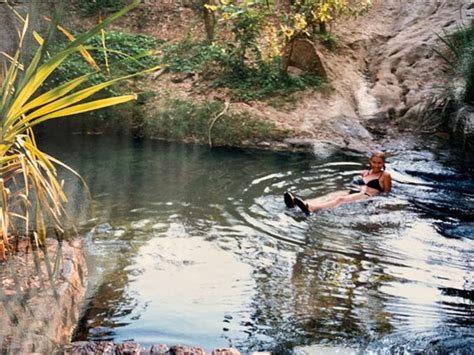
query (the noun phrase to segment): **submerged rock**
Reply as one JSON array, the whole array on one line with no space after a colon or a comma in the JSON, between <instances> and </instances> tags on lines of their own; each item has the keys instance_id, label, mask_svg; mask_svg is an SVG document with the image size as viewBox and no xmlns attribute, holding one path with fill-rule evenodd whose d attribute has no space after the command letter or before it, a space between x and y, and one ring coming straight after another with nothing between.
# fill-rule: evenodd
<instances>
[{"instance_id":1,"label":"submerged rock","mask_svg":"<svg viewBox=\"0 0 474 355\"><path fill-rule=\"evenodd\" d=\"M93 234L102 234L111 233L113 230L113 228L110 223L103 223L94 227L92 231Z\"/></svg>"}]
</instances>

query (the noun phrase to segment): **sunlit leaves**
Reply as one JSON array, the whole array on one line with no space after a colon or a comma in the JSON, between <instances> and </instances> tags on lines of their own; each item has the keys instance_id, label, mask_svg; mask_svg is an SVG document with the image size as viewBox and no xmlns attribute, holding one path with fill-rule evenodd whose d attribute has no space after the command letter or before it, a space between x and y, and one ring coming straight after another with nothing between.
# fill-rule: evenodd
<instances>
[{"instance_id":1,"label":"sunlit leaves","mask_svg":"<svg viewBox=\"0 0 474 355\"><path fill-rule=\"evenodd\" d=\"M327 25L341 17L347 15L357 15L367 10L371 4L371 0L304 0L294 1L291 11L289 22L295 33L300 33L306 31L309 26L319 25L320 31L324 33ZM306 26L302 25L306 22ZM303 18L304 22L300 19Z\"/></svg>"}]
</instances>

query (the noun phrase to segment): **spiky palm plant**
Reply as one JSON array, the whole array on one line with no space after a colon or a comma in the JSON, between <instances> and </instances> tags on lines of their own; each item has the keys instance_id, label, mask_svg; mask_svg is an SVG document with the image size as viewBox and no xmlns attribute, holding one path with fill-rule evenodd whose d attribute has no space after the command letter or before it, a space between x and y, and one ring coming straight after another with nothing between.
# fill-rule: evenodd
<instances>
[{"instance_id":1,"label":"spiky palm plant","mask_svg":"<svg viewBox=\"0 0 474 355\"><path fill-rule=\"evenodd\" d=\"M454 75L463 79L464 81L464 91L461 98L464 102L472 105L474 102L474 26L469 26L461 25L453 33L449 34L444 31L442 35L438 35L438 37L445 46L443 50L434 49L434 52L440 56L446 63Z\"/></svg>"},{"instance_id":2,"label":"spiky palm plant","mask_svg":"<svg viewBox=\"0 0 474 355\"><path fill-rule=\"evenodd\" d=\"M45 59L45 42L37 33L33 32L39 44L29 64L24 66L20 63L24 40L27 35L28 17L26 17L17 52L14 57L9 57L9 67L0 77L0 197L1 201L0 212L0 258L5 257L5 249L9 248L11 236L33 231L35 244L41 244L46 236L46 225L48 221L58 230L62 231L65 211L63 205L67 201L62 185L58 180L56 166L64 164L39 149L35 139L33 128L40 123L54 119L95 110L129 101L137 98L134 94L98 99L91 96L119 81L130 76L117 78L95 85L87 85L90 75L84 75L65 82L58 86L41 93L42 86L51 75L73 52L84 52L83 42L98 33L111 22L137 6L140 0L136 0L115 14L106 19L92 29L73 40L61 51Z\"/></svg>"}]
</instances>

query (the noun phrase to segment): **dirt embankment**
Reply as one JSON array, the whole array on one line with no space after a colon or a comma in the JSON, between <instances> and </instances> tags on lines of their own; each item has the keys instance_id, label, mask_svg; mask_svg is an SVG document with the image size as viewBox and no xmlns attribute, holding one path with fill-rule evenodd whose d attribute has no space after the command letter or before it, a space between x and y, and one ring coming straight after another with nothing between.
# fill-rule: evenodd
<instances>
[{"instance_id":1,"label":"dirt embankment","mask_svg":"<svg viewBox=\"0 0 474 355\"><path fill-rule=\"evenodd\" d=\"M367 15L338 24L333 31L340 37L339 49L333 53L323 50L323 59L328 69L329 75L334 90L328 97L317 93L306 96L291 115L296 135L308 137L315 140L330 140L338 145L363 150L370 149L373 145L373 135L366 128L373 128L372 133L384 133L395 124L404 126L416 120L429 98L443 87L448 79L442 60L434 53L433 48L439 48L441 44L438 35L454 31L462 22L466 22L466 4L462 1L435 2L431 1L376 1Z\"/></svg>"},{"instance_id":2,"label":"dirt embankment","mask_svg":"<svg viewBox=\"0 0 474 355\"><path fill-rule=\"evenodd\" d=\"M243 112L275 123L278 128L290 131L293 138L288 141L288 146L306 142L310 145L346 147L359 150L369 150L374 148L374 134L383 133L395 125L414 121L434 93L448 81L443 62L432 50L442 45L437 35L455 30L460 23L471 21L466 18L468 2L459 0L438 1L374 0L368 14L355 18L343 18L331 28L338 39L337 49L333 52L318 46L332 89L323 91L305 90L285 98L250 102L231 102L228 112ZM178 41L191 32L196 37L202 36L202 24L190 8L180 6L178 2L151 2L147 1L112 26L116 28L150 35L169 41ZM150 79L141 84L139 89L156 91L159 97L164 91L174 96L190 98L197 102L218 99L223 101L227 99L227 92L223 90L216 91L198 77L189 76L182 80L175 80L175 74L168 73L155 80ZM76 5L67 10L75 26L78 18L82 26L89 27L99 19L91 17L84 19ZM153 105L159 107L160 101L147 104L148 111L153 113Z\"/></svg>"},{"instance_id":3,"label":"dirt embankment","mask_svg":"<svg viewBox=\"0 0 474 355\"><path fill-rule=\"evenodd\" d=\"M340 40L338 48L334 53L321 48L322 58L326 66L333 90L328 94L314 92L302 94L293 110L286 112L280 112L261 103L250 105L257 108L268 117L276 119L279 124L292 129L296 137L301 137L317 142L326 142L359 150L366 150L374 148L374 133L384 133L395 125L411 123L416 119L430 96L437 92L448 80L442 60L432 50L440 46L439 33L454 31L461 22L466 20L465 15L466 5L461 1L436 2L432 1L375 1L368 14L355 19L350 19L336 25L333 30Z\"/></svg>"},{"instance_id":4,"label":"dirt embankment","mask_svg":"<svg viewBox=\"0 0 474 355\"><path fill-rule=\"evenodd\" d=\"M436 56L432 49L440 46L439 34L452 31L462 22L466 22L466 2L456 0L443 2L427 1L386 1L376 0L368 14L358 18L344 19L332 27L339 40L336 51L319 48L333 90L322 92L309 90L291 95L292 99L276 107L265 101L255 101L250 103L232 102L229 110L244 112L273 121L280 128L290 130L293 137L316 145L333 145L360 150L374 149L374 133L383 133L395 123L412 122L423 108L428 99L447 79L441 59ZM195 23L198 30L199 26L190 9L176 7L162 8L146 4L120 25L170 40L175 40ZM199 84L192 78L181 83L172 83L169 73L150 85L158 91L164 89L175 94L200 100L221 97L226 93L199 90Z\"/></svg>"}]
</instances>

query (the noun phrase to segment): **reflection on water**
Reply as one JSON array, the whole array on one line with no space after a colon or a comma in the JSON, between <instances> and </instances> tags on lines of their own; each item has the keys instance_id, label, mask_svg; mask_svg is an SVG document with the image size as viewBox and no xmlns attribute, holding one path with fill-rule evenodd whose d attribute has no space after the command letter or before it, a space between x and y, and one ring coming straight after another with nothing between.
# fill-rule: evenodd
<instances>
[{"instance_id":1,"label":"reflection on water","mask_svg":"<svg viewBox=\"0 0 474 355\"><path fill-rule=\"evenodd\" d=\"M376 353L382 350L404 349L408 351L470 349L474 346L472 293L473 211L473 174L459 157L455 160L447 153L436 154L427 149L421 151L394 144L388 168L394 176L394 192L389 198L378 197L307 217L297 211L284 208L282 193L288 189L305 197L327 193L346 186L365 165L366 157L347 153L323 159L308 155L233 150L95 137L68 137L67 142L46 145L45 150L63 159L84 176L92 192L94 216L89 215L80 183L69 178L66 186L71 197L70 211L80 218L81 229L86 235L86 250L90 271L89 299L75 340L94 339L135 340L146 345L158 343L198 345L208 349L232 345L244 352L262 350L281 352L311 353L312 349L329 348L348 352L362 350Z\"/></svg>"}]
</instances>

